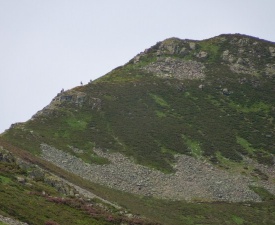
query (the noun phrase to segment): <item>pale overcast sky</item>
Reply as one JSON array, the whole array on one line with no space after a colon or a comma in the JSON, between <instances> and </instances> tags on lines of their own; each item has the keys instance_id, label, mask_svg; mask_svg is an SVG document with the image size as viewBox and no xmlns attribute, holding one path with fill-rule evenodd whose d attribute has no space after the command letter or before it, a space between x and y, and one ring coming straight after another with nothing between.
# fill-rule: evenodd
<instances>
[{"instance_id":1,"label":"pale overcast sky","mask_svg":"<svg viewBox=\"0 0 275 225\"><path fill-rule=\"evenodd\" d=\"M0 117L0 134L13 123L26 121L34 114L48 104L51 100L62 88L66 90L79 85L81 81L85 84L91 79L93 80L105 74L114 68L124 64L137 54L157 42L170 37L178 37L184 39L194 39L199 40L209 38L224 33L240 33L258 37L275 42L275 0L269 0L140 0L53 0L0 0L0 102L1 106Z\"/></svg>"}]
</instances>

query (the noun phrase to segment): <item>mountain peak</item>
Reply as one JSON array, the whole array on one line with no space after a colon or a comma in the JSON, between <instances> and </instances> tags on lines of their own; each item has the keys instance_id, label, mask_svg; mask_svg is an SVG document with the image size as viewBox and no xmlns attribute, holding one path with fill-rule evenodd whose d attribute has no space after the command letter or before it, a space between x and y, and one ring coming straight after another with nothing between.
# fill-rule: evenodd
<instances>
[{"instance_id":1,"label":"mountain peak","mask_svg":"<svg viewBox=\"0 0 275 225\"><path fill-rule=\"evenodd\" d=\"M152 67L158 67L158 70L162 70L162 73L166 73L164 68L169 68L168 74L174 72L170 70L173 66L178 67L177 64L182 63L179 67L185 67L185 62L192 62L193 64L200 65L200 70L205 66L209 64L224 64L228 66L231 71L238 73L244 73L252 75L266 74L268 76L274 73L275 69L274 63L275 55L275 44L267 41L245 35L237 34L223 34L212 38L199 41L195 40L184 39L174 38L176 37L169 38L157 43L153 46L140 53L132 59L129 63L133 63L141 67L150 68L149 71L152 72ZM160 62L164 62L169 60L169 64L157 63ZM155 71L158 75L161 71ZM189 69L193 71L193 67ZM179 78L183 76L175 76Z\"/></svg>"},{"instance_id":2,"label":"mountain peak","mask_svg":"<svg viewBox=\"0 0 275 225\"><path fill-rule=\"evenodd\" d=\"M180 179L180 184L190 182L184 172L189 171L194 181L188 188L197 186L199 197L207 196L210 200L236 201L236 190L224 183L233 183L234 175L238 176L238 185L244 187L238 198L240 200L248 199L252 200L259 199L250 187L257 179L257 185L275 193L274 185L271 180L275 178L272 168L274 164L274 117L275 47L273 43L238 34L219 36L201 41L175 38L168 38L143 51L123 66L117 68L94 82L58 94L51 103L22 126L14 126L3 135L8 141L35 154L41 155L50 161L80 175L110 187L135 193L145 193L156 197L175 196L167 191L182 188L177 193L179 199L191 200L195 193L173 183ZM100 171L97 176L88 176L84 168L98 168L90 171ZM207 174L213 174L214 178L200 179L206 174L197 172L195 168L199 171L208 168ZM144 179L152 173L158 175L161 179ZM223 174L227 181L222 184L218 174ZM51 150L62 157L58 158L48 154ZM191 163L181 170L184 160ZM141 174L135 176L136 180L131 177L135 171ZM122 177L124 182L119 184L117 177ZM47 150L41 147L48 145ZM160 180L168 181L162 184ZM107 174L102 176L102 171ZM184 155L189 157L179 157Z\"/></svg>"}]
</instances>

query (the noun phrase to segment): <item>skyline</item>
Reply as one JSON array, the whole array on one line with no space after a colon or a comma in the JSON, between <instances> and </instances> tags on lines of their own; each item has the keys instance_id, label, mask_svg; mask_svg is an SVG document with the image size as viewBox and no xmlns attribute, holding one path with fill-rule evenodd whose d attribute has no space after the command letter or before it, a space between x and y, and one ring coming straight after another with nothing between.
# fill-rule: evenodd
<instances>
[{"instance_id":1,"label":"skyline","mask_svg":"<svg viewBox=\"0 0 275 225\"><path fill-rule=\"evenodd\" d=\"M223 3L217 0L204 1L198 0L192 2L175 0L167 1L159 0L132 2L124 0L99 2L82 0L78 1L53 0L45 1L25 0L27 1L12 0L8 1L0 0L0 27L2 35L0 35L0 98L1 108L0 133L9 128L12 123L24 122L48 104L62 88L66 90L78 86L81 81L85 84L104 75L113 69L126 63L140 52L160 41L172 37L197 40L207 39L221 34L238 33L256 37L270 41L275 42L275 16L273 12L275 4L272 0L252 1L244 0L240 2L236 0Z\"/></svg>"}]
</instances>

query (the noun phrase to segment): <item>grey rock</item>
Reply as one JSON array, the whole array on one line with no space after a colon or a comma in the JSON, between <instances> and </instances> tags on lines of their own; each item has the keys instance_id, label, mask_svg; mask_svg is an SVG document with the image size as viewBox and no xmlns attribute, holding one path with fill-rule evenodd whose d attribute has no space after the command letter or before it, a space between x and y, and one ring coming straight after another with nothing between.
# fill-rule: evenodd
<instances>
[{"instance_id":1,"label":"grey rock","mask_svg":"<svg viewBox=\"0 0 275 225\"><path fill-rule=\"evenodd\" d=\"M165 40L160 44L158 54L160 55L167 54L171 55L176 54L180 54L178 53L182 52L182 46L181 48L182 42L180 39L174 38L170 38Z\"/></svg>"},{"instance_id":2,"label":"grey rock","mask_svg":"<svg viewBox=\"0 0 275 225\"><path fill-rule=\"evenodd\" d=\"M84 151L75 147L71 146L67 146L71 149L73 149L71 150L75 153L81 154L85 152Z\"/></svg>"},{"instance_id":3,"label":"grey rock","mask_svg":"<svg viewBox=\"0 0 275 225\"><path fill-rule=\"evenodd\" d=\"M241 38L240 40L239 38L238 45L244 47L242 46L247 46L249 43L249 38Z\"/></svg>"},{"instance_id":4,"label":"grey rock","mask_svg":"<svg viewBox=\"0 0 275 225\"><path fill-rule=\"evenodd\" d=\"M196 56L199 58L204 58L208 56L208 53L204 51L200 51Z\"/></svg>"},{"instance_id":5,"label":"grey rock","mask_svg":"<svg viewBox=\"0 0 275 225\"><path fill-rule=\"evenodd\" d=\"M84 103L85 103L93 109L96 110L100 110L101 108L101 99L92 97L93 96L87 96L87 94L85 93L74 90L70 90L68 91L63 91L56 96L51 102L51 103L38 112L34 115L32 116L32 120L33 119L42 115L46 116L51 115L51 114L65 103L67 103L75 105L81 108Z\"/></svg>"},{"instance_id":6,"label":"grey rock","mask_svg":"<svg viewBox=\"0 0 275 225\"><path fill-rule=\"evenodd\" d=\"M187 54L188 52L188 50L184 47L180 50L180 54L183 55Z\"/></svg>"},{"instance_id":7,"label":"grey rock","mask_svg":"<svg viewBox=\"0 0 275 225\"><path fill-rule=\"evenodd\" d=\"M140 59L142 55L143 54L139 54L135 57L134 57L133 61L135 65L136 64L139 63Z\"/></svg>"},{"instance_id":8,"label":"grey rock","mask_svg":"<svg viewBox=\"0 0 275 225\"><path fill-rule=\"evenodd\" d=\"M36 168L31 169L31 171L29 171L28 176L29 178L34 180L37 181L44 181L45 173L46 172L42 169L38 167L34 167Z\"/></svg>"},{"instance_id":9,"label":"grey rock","mask_svg":"<svg viewBox=\"0 0 275 225\"><path fill-rule=\"evenodd\" d=\"M145 71L151 72L162 78L175 78L180 80L189 79L197 79L204 78L205 76L204 71L205 67L202 63L194 61L185 61L180 59L176 59L169 57L162 57L157 60L157 61L150 64L145 67L144 68Z\"/></svg>"},{"instance_id":10,"label":"grey rock","mask_svg":"<svg viewBox=\"0 0 275 225\"><path fill-rule=\"evenodd\" d=\"M235 57L231 54L230 54L229 50L225 50L222 54L222 56L221 56L224 61L229 61L227 62L233 63L235 61Z\"/></svg>"},{"instance_id":11,"label":"grey rock","mask_svg":"<svg viewBox=\"0 0 275 225\"><path fill-rule=\"evenodd\" d=\"M269 50L269 51L272 57L275 57L275 47L271 47L270 45Z\"/></svg>"},{"instance_id":12,"label":"grey rock","mask_svg":"<svg viewBox=\"0 0 275 225\"><path fill-rule=\"evenodd\" d=\"M275 64L267 64L265 69L265 73L269 76L275 76Z\"/></svg>"},{"instance_id":13,"label":"grey rock","mask_svg":"<svg viewBox=\"0 0 275 225\"><path fill-rule=\"evenodd\" d=\"M229 50L225 50L222 54L222 59L227 61L228 59L229 54Z\"/></svg>"},{"instance_id":14,"label":"grey rock","mask_svg":"<svg viewBox=\"0 0 275 225\"><path fill-rule=\"evenodd\" d=\"M17 177L17 181L22 184L25 184L26 182L26 178L24 177Z\"/></svg>"},{"instance_id":15,"label":"grey rock","mask_svg":"<svg viewBox=\"0 0 275 225\"><path fill-rule=\"evenodd\" d=\"M0 221L8 225L28 225L27 223L16 220L8 217L3 217L5 216L0 215Z\"/></svg>"},{"instance_id":16,"label":"grey rock","mask_svg":"<svg viewBox=\"0 0 275 225\"><path fill-rule=\"evenodd\" d=\"M192 42L190 42L189 45L190 49L195 50L196 48L196 43Z\"/></svg>"},{"instance_id":17,"label":"grey rock","mask_svg":"<svg viewBox=\"0 0 275 225\"><path fill-rule=\"evenodd\" d=\"M222 93L225 95L229 95L230 93L227 88L223 88Z\"/></svg>"},{"instance_id":18,"label":"grey rock","mask_svg":"<svg viewBox=\"0 0 275 225\"><path fill-rule=\"evenodd\" d=\"M236 63L239 64L243 64L244 62L245 61L241 58L238 58Z\"/></svg>"},{"instance_id":19,"label":"grey rock","mask_svg":"<svg viewBox=\"0 0 275 225\"><path fill-rule=\"evenodd\" d=\"M232 72L239 73L254 75L258 74L257 70L254 67L254 66L248 59L238 58L237 62L232 64L230 64L230 69Z\"/></svg>"},{"instance_id":20,"label":"grey rock","mask_svg":"<svg viewBox=\"0 0 275 225\"><path fill-rule=\"evenodd\" d=\"M16 159L15 158L10 152L6 150L1 146L0 147L0 162L13 163L15 163Z\"/></svg>"},{"instance_id":21,"label":"grey rock","mask_svg":"<svg viewBox=\"0 0 275 225\"><path fill-rule=\"evenodd\" d=\"M251 183L249 178L239 175L234 175L216 168L207 162L203 162L190 156L182 155L177 155L177 162L175 166L176 174L165 174L159 171L151 169L147 167L136 164L126 157L119 153L109 153L98 148L93 150L97 155L108 159L111 163L103 166L92 164L88 165L80 159L62 151L44 144L41 147L43 158L61 167L86 179L120 190L142 195L179 200L180 199L191 201L195 198L210 200L222 200L238 202L239 201L260 201L260 197L248 188ZM72 164L61 164L60 160L72 161Z\"/></svg>"}]
</instances>

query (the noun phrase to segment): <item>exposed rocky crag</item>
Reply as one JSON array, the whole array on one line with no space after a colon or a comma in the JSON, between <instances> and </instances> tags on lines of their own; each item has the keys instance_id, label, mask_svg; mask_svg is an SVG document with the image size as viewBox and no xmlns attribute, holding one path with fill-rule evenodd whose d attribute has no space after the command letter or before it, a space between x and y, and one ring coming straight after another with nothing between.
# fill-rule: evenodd
<instances>
[{"instance_id":1,"label":"exposed rocky crag","mask_svg":"<svg viewBox=\"0 0 275 225\"><path fill-rule=\"evenodd\" d=\"M4 223L4 224L11 225L28 225L27 223L18 221L18 220L13 219L8 217L3 217L5 216L0 215L0 221Z\"/></svg>"},{"instance_id":2,"label":"exposed rocky crag","mask_svg":"<svg viewBox=\"0 0 275 225\"><path fill-rule=\"evenodd\" d=\"M40 111L27 123L13 125L8 136L9 140L17 136L27 147L35 141L38 154L41 143L42 157L69 171L91 180L117 189L139 194L163 198L192 200L195 198L208 200L243 201L260 201L259 197L248 186L262 186L274 194L274 144L270 141L274 134L274 101L270 97L274 93L275 61L275 50L274 43L243 35L224 35L201 41L170 38L158 43L135 57L123 66L119 67L95 82L66 91L62 90L44 109ZM258 174L244 176L240 171L232 174L213 165L208 162L224 164L223 159L236 163L240 166L244 163L262 172L268 177L262 180ZM76 155L87 159L94 146L94 152L100 157L108 159L111 163L107 165L88 164L76 157L62 151L70 151ZM177 170L174 174L168 174L140 165L119 153L108 153L106 149L118 152L127 153L142 164L169 171ZM65 193L73 195L73 191L63 187ZM54 180L40 175L50 184ZM49 133L42 128L46 123ZM197 153L192 146L199 146ZM258 164L267 162L268 167ZM201 160L189 156L200 156ZM258 138L262 139L258 142L254 141ZM59 108L61 113L55 113ZM42 143L51 143L51 146ZM53 146L58 146L59 150Z\"/></svg>"},{"instance_id":3,"label":"exposed rocky crag","mask_svg":"<svg viewBox=\"0 0 275 225\"><path fill-rule=\"evenodd\" d=\"M78 107L80 107L84 104L86 104L90 106L92 110L100 110L101 106L101 99L90 96L85 93L79 91L72 89L74 90L63 91L63 90L59 93L57 95L51 102L51 103L35 114L32 118L33 119L42 115L51 115L54 111L56 108L60 107L65 104L72 104Z\"/></svg>"},{"instance_id":4,"label":"exposed rocky crag","mask_svg":"<svg viewBox=\"0 0 275 225\"><path fill-rule=\"evenodd\" d=\"M145 219L139 215L133 214L126 209L118 205L98 196L90 191L85 189L62 178L42 168L37 165L25 161L17 157L12 153L4 148L5 147L0 146L0 163L4 163L8 167L21 168L19 175L15 176L15 179L12 178L13 182L19 184L20 189L28 188L25 194L28 195L33 195L43 197L49 201L49 202L54 201L58 204L63 200L71 200L77 202L81 202L87 206L93 206L99 209L102 214L105 212L110 214L114 211L124 220L130 223L136 219L142 221ZM4 216L0 214L0 222L9 225L27 225L30 223L26 223L8 216L9 212ZM43 186L47 188L48 185L56 189L60 193L62 197L50 196L52 195L40 188L42 183L44 184ZM44 224L58 224L49 220ZM40 185L37 192L37 187L32 190L32 188L37 185ZM2 185L1 177L0 175L0 184ZM3 185L9 185L7 182ZM13 176L12 172L10 175ZM112 217L110 215L109 219ZM14 184L10 184L14 186ZM11 211L13 210L11 207ZM85 208L81 208L82 210Z\"/></svg>"},{"instance_id":5,"label":"exposed rocky crag","mask_svg":"<svg viewBox=\"0 0 275 225\"><path fill-rule=\"evenodd\" d=\"M170 58L172 57L169 57L165 58L158 58L157 61L150 64L145 67L144 70L155 74L160 77L165 78L175 78L180 80L189 79L201 79L205 77L205 75L203 71L205 68L203 64L199 62L193 61L187 61L176 59Z\"/></svg>"},{"instance_id":6,"label":"exposed rocky crag","mask_svg":"<svg viewBox=\"0 0 275 225\"><path fill-rule=\"evenodd\" d=\"M116 208L120 209L121 207L110 202L98 196L93 193L82 188L72 183L45 170L38 166L28 162L16 157L11 153L7 150L0 146L0 162L8 163L12 163L18 165L22 170L28 171L26 176L22 175L17 177L17 181L23 185L31 185L29 181L38 181L43 182L54 188L59 192L66 196L73 197L83 197L87 199L92 199L96 198L105 203L111 205ZM1 216L0 219L1 222Z\"/></svg>"},{"instance_id":7,"label":"exposed rocky crag","mask_svg":"<svg viewBox=\"0 0 275 225\"><path fill-rule=\"evenodd\" d=\"M199 62L206 62L208 58L219 52L214 52L209 48L204 48L200 41L196 41L192 40L175 38L169 38L138 54L132 61L137 64L150 53L155 57L157 57L157 61L144 68L148 71L153 72L160 76L172 77L180 79L201 78L201 69L204 69L203 64L195 65ZM275 46L262 46L261 41L247 36L237 35L233 38L223 35L212 38L213 42L221 46L225 43L230 43L230 49L224 49L221 54L220 58L227 64L232 72L243 74L258 75L261 73L265 73L268 75L275 74L274 66L275 66L273 59L273 64L267 63L260 71L256 62L266 58L275 59ZM181 63L177 60L171 60L170 56L176 56L183 58L186 64ZM172 62L174 63L173 68L169 68ZM199 76L189 76L194 74Z\"/></svg>"}]
</instances>

